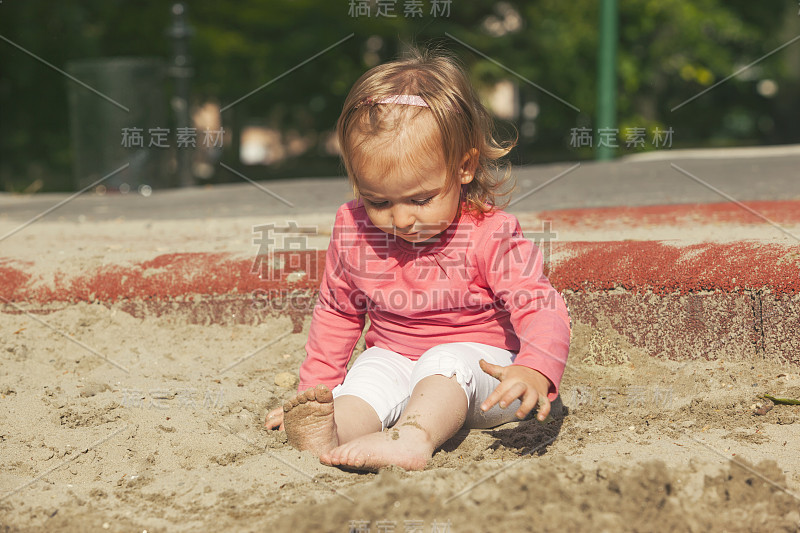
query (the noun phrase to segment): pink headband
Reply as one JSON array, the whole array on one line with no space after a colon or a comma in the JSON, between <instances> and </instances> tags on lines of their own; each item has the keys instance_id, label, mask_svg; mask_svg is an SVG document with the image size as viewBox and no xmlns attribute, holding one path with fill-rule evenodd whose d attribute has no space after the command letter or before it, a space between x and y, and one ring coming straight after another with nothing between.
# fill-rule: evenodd
<instances>
[{"instance_id":1,"label":"pink headband","mask_svg":"<svg viewBox=\"0 0 800 533\"><path fill-rule=\"evenodd\" d=\"M378 101L374 101L371 97L366 99L361 103L366 104L394 104L409 105L421 107L429 107L427 103L418 95L390 95Z\"/></svg>"},{"instance_id":2,"label":"pink headband","mask_svg":"<svg viewBox=\"0 0 800 533\"><path fill-rule=\"evenodd\" d=\"M393 95L384 98L376 103L381 104L396 104L409 105L421 107L429 107L427 103L418 95Z\"/></svg>"}]
</instances>

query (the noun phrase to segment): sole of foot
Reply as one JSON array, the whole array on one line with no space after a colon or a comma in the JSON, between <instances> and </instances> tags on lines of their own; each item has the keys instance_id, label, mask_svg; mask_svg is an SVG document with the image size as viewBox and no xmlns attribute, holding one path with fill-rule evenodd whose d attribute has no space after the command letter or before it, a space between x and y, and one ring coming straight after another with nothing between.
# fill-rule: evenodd
<instances>
[{"instance_id":1,"label":"sole of foot","mask_svg":"<svg viewBox=\"0 0 800 533\"><path fill-rule=\"evenodd\" d=\"M334 417L334 409L333 396L330 390L324 385L319 385L314 388L310 388L292 398L284 403L284 423L289 443L299 450L308 450L318 456L339 446Z\"/></svg>"}]
</instances>

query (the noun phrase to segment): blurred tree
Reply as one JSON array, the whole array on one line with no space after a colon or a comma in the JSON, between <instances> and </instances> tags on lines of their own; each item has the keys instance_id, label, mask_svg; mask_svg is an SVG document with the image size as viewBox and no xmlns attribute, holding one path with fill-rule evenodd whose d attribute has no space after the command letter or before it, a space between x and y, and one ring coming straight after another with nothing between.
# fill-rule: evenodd
<instances>
[{"instance_id":1,"label":"blurred tree","mask_svg":"<svg viewBox=\"0 0 800 533\"><path fill-rule=\"evenodd\" d=\"M73 82L42 62L46 61L63 71L69 60L120 55L164 56L169 46L162 34L169 20L169 13L163 1L143 0L136 3L135 16L131 14L130 3L122 0L88 0L78 3L31 0L24 2L0 4L0 35L28 51L24 52L4 40L0 42L0 140L0 190L20 191L43 182L44 190L70 190L73 186L71 145L69 135L69 108L67 98L67 85Z\"/></svg>"},{"instance_id":2,"label":"blurred tree","mask_svg":"<svg viewBox=\"0 0 800 533\"><path fill-rule=\"evenodd\" d=\"M650 134L655 127L675 129L675 143L685 147L746 138L750 142L759 142L759 138L744 137L729 126L725 118L743 108L755 115L763 112L763 99L754 94L754 83L734 79L678 109L671 110L782 43L775 31L785 22L785 11L756 8L750 3L712 0L621 0L618 51L620 152L624 151L624 129L644 126ZM500 3L495 5L496 19L507 4L520 13L523 23L521 28L504 31L485 23L474 25L472 33L463 29L454 33L476 48L580 109L579 113L524 81L520 81L522 101L535 101L539 111L534 135L522 138L522 161L560 159L576 155L569 147L571 129L577 127L591 128L595 110L596 50L598 10L596 1L582 0L566 3L555 0L542 0L534 2ZM487 83L509 76L502 68L473 54L473 73ZM756 79L779 70L780 57L759 63ZM583 157L591 157L591 148L578 152ZM783 142L800 139L784 138Z\"/></svg>"},{"instance_id":3,"label":"blurred tree","mask_svg":"<svg viewBox=\"0 0 800 533\"><path fill-rule=\"evenodd\" d=\"M476 84L483 93L502 80L514 80L525 116L513 124L498 121L502 128L518 127L522 136L513 160L523 162L590 157L592 152L570 147L571 128L592 126L595 102L597 2L453 0L447 14L431 15L432 0L422 0L419 16L405 16L411 0L396 0L393 17L376 17L377 2L304 0L283 1L241 0L235 3L197 2L187 4L189 20L196 31L193 40L194 69L193 92L196 103L214 99L225 108L223 126L234 133L252 121L313 142L303 156L255 171L253 177L330 174L340 170L336 159L325 152L323 132L332 131L343 99L352 83L369 67L396 56L403 46L436 42L462 56ZM799 141L797 127L785 118L798 104L782 87L774 99L762 80L797 79L799 65L790 65L782 51L693 101L680 105L798 34L783 4L772 0L758 4L742 0L620 0L619 89L619 125L625 127L673 128L675 146ZM164 33L170 22L170 2L163 0L85 0L78 4L29 0L0 4L0 34L61 69L72 59L126 55L168 57L170 44ZM5 41L0 41L0 189L20 191L41 178L45 190L69 190L72 185L66 78ZM239 164L235 146L226 146L224 157L231 165ZM544 93L543 88L577 108L580 112ZM538 85L541 89L509 73L507 68ZM217 180L239 179L219 172ZM320 52L342 40L340 44L311 60ZM371 16L356 14L366 6ZM467 46L447 37L447 32Z\"/></svg>"}]
</instances>

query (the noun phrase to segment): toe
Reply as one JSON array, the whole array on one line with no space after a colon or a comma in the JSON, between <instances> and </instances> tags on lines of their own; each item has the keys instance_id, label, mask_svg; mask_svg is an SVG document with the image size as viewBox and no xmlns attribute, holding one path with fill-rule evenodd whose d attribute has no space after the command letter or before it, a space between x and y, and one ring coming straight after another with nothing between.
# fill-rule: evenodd
<instances>
[{"instance_id":1,"label":"toe","mask_svg":"<svg viewBox=\"0 0 800 533\"><path fill-rule=\"evenodd\" d=\"M349 459L348 464L356 468L362 468L366 465L369 458L370 454L366 452L359 452L361 453L356 453L352 455Z\"/></svg>"},{"instance_id":2,"label":"toe","mask_svg":"<svg viewBox=\"0 0 800 533\"><path fill-rule=\"evenodd\" d=\"M342 462L345 464L358 468L363 466L365 453L361 450L349 450Z\"/></svg>"},{"instance_id":3,"label":"toe","mask_svg":"<svg viewBox=\"0 0 800 533\"><path fill-rule=\"evenodd\" d=\"M308 394L309 390L297 395L295 398L299 405L300 404L304 404L308 402L309 401L313 401L313 397L309 399Z\"/></svg>"},{"instance_id":4,"label":"toe","mask_svg":"<svg viewBox=\"0 0 800 533\"><path fill-rule=\"evenodd\" d=\"M314 391L315 400L321 403L329 403L333 401L333 397L332 393L328 387L324 385L319 384Z\"/></svg>"},{"instance_id":5,"label":"toe","mask_svg":"<svg viewBox=\"0 0 800 533\"><path fill-rule=\"evenodd\" d=\"M316 401L316 396L315 391L317 390L313 388L309 388L303 392L300 396L302 399L301 401L305 402L312 401Z\"/></svg>"},{"instance_id":6,"label":"toe","mask_svg":"<svg viewBox=\"0 0 800 533\"><path fill-rule=\"evenodd\" d=\"M301 403L300 400L300 396L302 395L297 395L286 401L291 404L291 408L293 408L297 406Z\"/></svg>"},{"instance_id":7,"label":"toe","mask_svg":"<svg viewBox=\"0 0 800 533\"><path fill-rule=\"evenodd\" d=\"M332 464L340 465L345 463L345 450L342 446L332 451L331 458Z\"/></svg>"},{"instance_id":8,"label":"toe","mask_svg":"<svg viewBox=\"0 0 800 533\"><path fill-rule=\"evenodd\" d=\"M346 450L347 450L346 446L340 446L335 448L329 452L328 456L330 460L330 464L335 465L343 464Z\"/></svg>"}]
</instances>

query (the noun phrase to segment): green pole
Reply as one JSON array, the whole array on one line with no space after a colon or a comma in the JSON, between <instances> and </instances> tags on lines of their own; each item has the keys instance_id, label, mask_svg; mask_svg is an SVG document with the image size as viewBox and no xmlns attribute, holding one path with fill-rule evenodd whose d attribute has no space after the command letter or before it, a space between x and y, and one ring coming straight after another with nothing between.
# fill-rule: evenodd
<instances>
[{"instance_id":1,"label":"green pole","mask_svg":"<svg viewBox=\"0 0 800 533\"><path fill-rule=\"evenodd\" d=\"M595 156L597 160L608 160L613 159L615 148L607 144L618 144L618 136L616 130L610 135L602 136L598 133L601 129L612 130L616 127L616 57L618 34L618 17L617 0L600 0L598 65L597 117L596 126L596 143ZM601 140L611 142L603 142L601 147Z\"/></svg>"}]
</instances>

